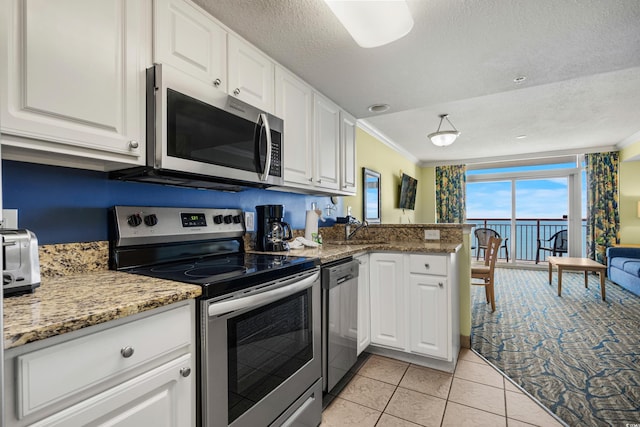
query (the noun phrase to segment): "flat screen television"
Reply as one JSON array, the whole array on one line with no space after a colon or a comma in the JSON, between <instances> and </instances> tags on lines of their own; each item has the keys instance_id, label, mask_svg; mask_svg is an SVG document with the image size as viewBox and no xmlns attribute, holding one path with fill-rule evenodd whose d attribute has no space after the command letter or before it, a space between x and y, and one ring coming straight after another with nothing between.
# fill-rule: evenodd
<instances>
[{"instance_id":1,"label":"flat screen television","mask_svg":"<svg viewBox=\"0 0 640 427\"><path fill-rule=\"evenodd\" d=\"M403 173L401 179L400 192L399 203L398 207L401 209L405 209L414 210L417 190L417 180L413 178L408 175Z\"/></svg>"}]
</instances>

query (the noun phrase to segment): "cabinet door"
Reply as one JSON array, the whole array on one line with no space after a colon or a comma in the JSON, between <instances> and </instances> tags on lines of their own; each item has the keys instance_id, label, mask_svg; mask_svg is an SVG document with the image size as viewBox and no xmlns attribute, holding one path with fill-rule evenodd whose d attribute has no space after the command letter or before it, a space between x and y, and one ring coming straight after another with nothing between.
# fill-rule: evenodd
<instances>
[{"instance_id":1,"label":"cabinet door","mask_svg":"<svg viewBox=\"0 0 640 427\"><path fill-rule=\"evenodd\" d=\"M310 87L293 75L280 67L276 67L276 78L275 115L284 120L284 180L288 183L307 185L312 185L313 158L312 119L312 91Z\"/></svg>"},{"instance_id":2,"label":"cabinet door","mask_svg":"<svg viewBox=\"0 0 640 427\"><path fill-rule=\"evenodd\" d=\"M15 148L6 151L32 152L36 158L52 157L52 153L133 164L145 164L144 130L145 70L150 59L147 31L150 24L149 3L143 0L32 0L28 1L8 0L3 2L0 47L1 116L3 145Z\"/></svg>"},{"instance_id":3,"label":"cabinet door","mask_svg":"<svg viewBox=\"0 0 640 427\"><path fill-rule=\"evenodd\" d=\"M371 308L370 312L371 318L371 343L403 350L405 349L405 309L403 265L403 254L392 254L376 253L370 255L370 296Z\"/></svg>"},{"instance_id":4,"label":"cabinet door","mask_svg":"<svg viewBox=\"0 0 640 427\"><path fill-rule=\"evenodd\" d=\"M231 34L228 34L228 76L229 82L228 89L229 93L241 100L270 113L274 110L274 63L259 51Z\"/></svg>"},{"instance_id":5,"label":"cabinet door","mask_svg":"<svg viewBox=\"0 0 640 427\"><path fill-rule=\"evenodd\" d=\"M447 294L447 282L445 277L432 276L415 274L409 274L410 345L410 351L430 356L449 359L449 346L448 339L450 332L448 323Z\"/></svg>"},{"instance_id":6,"label":"cabinet door","mask_svg":"<svg viewBox=\"0 0 640 427\"><path fill-rule=\"evenodd\" d=\"M357 185L356 170L356 144L355 135L356 121L354 117L341 110L340 115L340 137L341 157L340 190L344 192L355 194Z\"/></svg>"},{"instance_id":7,"label":"cabinet door","mask_svg":"<svg viewBox=\"0 0 640 427\"><path fill-rule=\"evenodd\" d=\"M187 354L173 361L154 369L139 376L32 425L38 427L103 426L134 427L146 426L163 427L195 426L194 369L191 355Z\"/></svg>"},{"instance_id":8,"label":"cabinet door","mask_svg":"<svg viewBox=\"0 0 640 427\"><path fill-rule=\"evenodd\" d=\"M358 292L358 312L357 335L357 349L358 355L368 347L371 341L370 295L369 272L370 265L369 262L369 255L365 254L355 258L359 263Z\"/></svg>"},{"instance_id":9,"label":"cabinet door","mask_svg":"<svg viewBox=\"0 0 640 427\"><path fill-rule=\"evenodd\" d=\"M315 161L314 184L319 188L339 190L339 175L340 153L339 149L340 131L340 110L338 106L326 98L317 93L314 93L314 141L316 158Z\"/></svg>"},{"instance_id":10,"label":"cabinet door","mask_svg":"<svg viewBox=\"0 0 640 427\"><path fill-rule=\"evenodd\" d=\"M211 16L192 3L184 0L154 0L154 62L168 64L212 85L218 87L226 92L227 84L227 66L226 31L212 20Z\"/></svg>"}]
</instances>

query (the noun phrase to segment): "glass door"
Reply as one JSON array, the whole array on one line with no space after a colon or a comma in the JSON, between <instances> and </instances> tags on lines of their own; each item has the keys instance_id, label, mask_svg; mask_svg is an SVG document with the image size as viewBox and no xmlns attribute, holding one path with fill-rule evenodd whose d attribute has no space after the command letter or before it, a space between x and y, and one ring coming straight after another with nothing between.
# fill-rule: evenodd
<instances>
[{"instance_id":1,"label":"glass door","mask_svg":"<svg viewBox=\"0 0 640 427\"><path fill-rule=\"evenodd\" d=\"M476 225L476 229L482 227L493 229L499 233L503 239L508 239L509 261L535 262L538 255L538 238L543 246L550 247L549 239L558 231L567 230L567 252L562 254L577 257L585 256L586 224L585 220L586 206L585 176L581 161L577 158L575 163L567 163L495 167L484 169L472 169L467 172L466 196L467 204L467 221ZM540 261L544 261L551 253L547 251L540 251ZM475 238L471 246L475 246L473 254L477 252L477 242Z\"/></svg>"},{"instance_id":2,"label":"glass door","mask_svg":"<svg viewBox=\"0 0 640 427\"><path fill-rule=\"evenodd\" d=\"M568 229L569 207L569 189L567 176L543 179L525 179L515 180L515 229L514 244L515 248L514 259L532 261L545 261L551 252L544 250L538 251L538 239L542 248L550 248L555 242L550 239L560 231ZM557 244L561 245L563 238L565 250L567 240L561 234Z\"/></svg>"}]
</instances>

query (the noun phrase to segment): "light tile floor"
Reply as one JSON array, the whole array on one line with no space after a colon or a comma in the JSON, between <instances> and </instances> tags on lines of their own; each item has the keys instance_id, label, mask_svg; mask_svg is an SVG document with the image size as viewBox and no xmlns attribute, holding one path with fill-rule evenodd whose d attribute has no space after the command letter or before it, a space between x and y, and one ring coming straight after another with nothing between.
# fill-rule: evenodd
<instances>
[{"instance_id":1,"label":"light tile floor","mask_svg":"<svg viewBox=\"0 0 640 427\"><path fill-rule=\"evenodd\" d=\"M376 355L372 355L353 369L352 376L336 396L327 395L328 399L333 399L323 412L321 427L346 426L411 427L422 426L485 426L492 427L503 426L516 427L535 426L552 427L565 425L553 417L479 356L470 350L463 349L459 355L457 367L453 374L435 370Z\"/></svg>"}]
</instances>

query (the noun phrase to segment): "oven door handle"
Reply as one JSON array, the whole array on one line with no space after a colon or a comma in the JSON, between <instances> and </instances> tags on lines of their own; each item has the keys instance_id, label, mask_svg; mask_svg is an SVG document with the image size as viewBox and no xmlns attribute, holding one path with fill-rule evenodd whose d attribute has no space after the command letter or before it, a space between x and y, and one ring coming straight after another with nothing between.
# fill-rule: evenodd
<instances>
[{"instance_id":1,"label":"oven door handle","mask_svg":"<svg viewBox=\"0 0 640 427\"><path fill-rule=\"evenodd\" d=\"M291 279L288 284L284 284L278 288L260 293L236 299L212 303L208 308L208 315L211 317L229 313L241 309L247 309L263 305L280 299L296 293L312 286L315 281L319 278L320 273L317 272L312 275L300 280L299 278Z\"/></svg>"}]
</instances>

